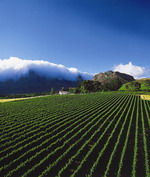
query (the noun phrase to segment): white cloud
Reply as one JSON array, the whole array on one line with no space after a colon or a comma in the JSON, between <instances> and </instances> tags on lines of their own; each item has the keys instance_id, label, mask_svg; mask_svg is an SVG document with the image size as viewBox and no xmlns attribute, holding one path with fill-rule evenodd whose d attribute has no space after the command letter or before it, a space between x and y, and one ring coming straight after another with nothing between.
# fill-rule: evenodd
<instances>
[{"instance_id":1,"label":"white cloud","mask_svg":"<svg viewBox=\"0 0 150 177\"><path fill-rule=\"evenodd\" d=\"M48 62L49 61L39 60L30 60L22 59L15 57L11 57L8 59L0 59L0 81L3 81L9 79L17 79L27 74L30 70L34 71L40 75L52 78L71 80L72 81L76 80L77 76L80 75L84 78L82 79L91 79L92 77L92 75L88 73L84 72L80 72L77 68L68 68L60 64L56 64Z\"/></svg>"},{"instance_id":2,"label":"white cloud","mask_svg":"<svg viewBox=\"0 0 150 177\"><path fill-rule=\"evenodd\" d=\"M132 62L127 63L129 64L120 64L116 66L113 67L114 72L115 71L119 71L119 72L128 74L133 76L135 79L140 78L144 76L145 73L146 75L146 69L144 67L133 65Z\"/></svg>"}]
</instances>

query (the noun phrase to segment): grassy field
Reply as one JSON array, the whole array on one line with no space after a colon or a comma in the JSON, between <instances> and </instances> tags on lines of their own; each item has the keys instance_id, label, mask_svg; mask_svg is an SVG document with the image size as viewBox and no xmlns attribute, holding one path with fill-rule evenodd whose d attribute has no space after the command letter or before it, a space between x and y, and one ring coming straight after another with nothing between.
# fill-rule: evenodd
<instances>
[{"instance_id":1,"label":"grassy field","mask_svg":"<svg viewBox=\"0 0 150 177\"><path fill-rule=\"evenodd\" d=\"M127 94L115 93L111 94L103 93L94 93L96 94L76 95L50 96L32 99L28 99L20 101L0 103L0 176L13 177L99 177L103 176L114 177L148 177L150 174L150 142L148 139L150 135L150 101L142 100L139 96L132 94Z\"/></svg>"},{"instance_id":2,"label":"grassy field","mask_svg":"<svg viewBox=\"0 0 150 177\"><path fill-rule=\"evenodd\" d=\"M150 100L150 95L141 95L141 98L144 100Z\"/></svg>"},{"instance_id":3,"label":"grassy field","mask_svg":"<svg viewBox=\"0 0 150 177\"><path fill-rule=\"evenodd\" d=\"M15 101L27 99L29 98L15 98L13 99L0 99L0 103L5 102Z\"/></svg>"},{"instance_id":4,"label":"grassy field","mask_svg":"<svg viewBox=\"0 0 150 177\"><path fill-rule=\"evenodd\" d=\"M17 101L29 99L40 97L44 97L48 95L44 95L42 96L36 96L32 97L18 98L11 98L7 99L7 98L0 99L0 103L7 102Z\"/></svg>"},{"instance_id":5,"label":"grassy field","mask_svg":"<svg viewBox=\"0 0 150 177\"><path fill-rule=\"evenodd\" d=\"M150 78L145 78L147 79L139 79L134 81L137 82L141 84L140 92L141 91L150 91L150 86L146 86L145 84L145 80L150 80ZM126 91L127 89L126 90L126 85L128 85L128 83L124 83L126 84L123 84L119 90L120 91Z\"/></svg>"}]
</instances>

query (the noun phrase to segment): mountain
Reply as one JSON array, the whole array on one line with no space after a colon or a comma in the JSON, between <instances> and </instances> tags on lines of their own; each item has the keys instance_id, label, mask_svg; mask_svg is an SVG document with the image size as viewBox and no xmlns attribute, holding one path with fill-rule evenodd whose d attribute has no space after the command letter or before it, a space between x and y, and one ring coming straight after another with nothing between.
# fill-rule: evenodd
<instances>
[{"instance_id":1,"label":"mountain","mask_svg":"<svg viewBox=\"0 0 150 177\"><path fill-rule=\"evenodd\" d=\"M51 88L54 88L54 90L60 90L62 87L67 88L71 87L75 87L78 85L78 81L71 81L63 79L51 79L51 78L38 75L36 72L32 71L30 71L27 75L23 76L20 78L15 80L11 79L4 81L0 81L0 95L7 94L18 94L31 93L46 92L51 90Z\"/></svg>"},{"instance_id":2,"label":"mountain","mask_svg":"<svg viewBox=\"0 0 150 177\"><path fill-rule=\"evenodd\" d=\"M122 85L122 84L133 81L135 80L133 76L123 73L110 71L106 71L108 72L100 73L95 75L92 80L95 81L97 81L101 83L105 91L106 90L118 90Z\"/></svg>"},{"instance_id":3,"label":"mountain","mask_svg":"<svg viewBox=\"0 0 150 177\"><path fill-rule=\"evenodd\" d=\"M0 95L11 94L17 94L34 93L38 93L51 91L51 87L52 88L57 91L61 89L63 87L66 89L70 87L76 87L80 84L83 87L90 92L92 91L113 90L118 90L124 82L125 83L135 80L132 76L118 72L108 71L104 73L100 73L95 75L92 80L86 81L85 81L81 84L83 80L81 76L79 75L76 80L77 81L71 81L63 79L53 79L49 77L42 76L38 74L34 71L30 70L28 74L23 76L18 79L11 79L4 81L0 81Z\"/></svg>"}]
</instances>

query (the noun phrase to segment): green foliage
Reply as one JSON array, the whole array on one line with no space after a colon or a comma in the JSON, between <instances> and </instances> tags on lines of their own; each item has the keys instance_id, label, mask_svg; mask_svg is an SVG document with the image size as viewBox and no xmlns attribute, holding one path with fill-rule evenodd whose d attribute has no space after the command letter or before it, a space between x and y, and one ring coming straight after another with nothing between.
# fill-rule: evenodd
<instances>
[{"instance_id":1,"label":"green foliage","mask_svg":"<svg viewBox=\"0 0 150 177\"><path fill-rule=\"evenodd\" d=\"M96 81L88 80L86 80L82 82L80 87L81 93L98 92L103 90L103 88L100 82Z\"/></svg>"},{"instance_id":2,"label":"green foliage","mask_svg":"<svg viewBox=\"0 0 150 177\"><path fill-rule=\"evenodd\" d=\"M109 78L107 78L105 82L102 83L98 81L92 80L86 80L81 83L80 87L81 93L97 92L106 91L115 91L119 89L122 84L120 80L116 78L114 79L111 78L109 81Z\"/></svg>"},{"instance_id":3,"label":"green foliage","mask_svg":"<svg viewBox=\"0 0 150 177\"><path fill-rule=\"evenodd\" d=\"M78 88L69 88L69 92L75 94L79 94L80 92L80 88L76 87Z\"/></svg>"},{"instance_id":4,"label":"green foliage","mask_svg":"<svg viewBox=\"0 0 150 177\"><path fill-rule=\"evenodd\" d=\"M52 95L55 93L54 88L52 86L50 93Z\"/></svg>"},{"instance_id":5,"label":"green foliage","mask_svg":"<svg viewBox=\"0 0 150 177\"><path fill-rule=\"evenodd\" d=\"M77 78L77 84L79 88L80 86L83 81L83 79L81 75L80 74Z\"/></svg>"}]
</instances>

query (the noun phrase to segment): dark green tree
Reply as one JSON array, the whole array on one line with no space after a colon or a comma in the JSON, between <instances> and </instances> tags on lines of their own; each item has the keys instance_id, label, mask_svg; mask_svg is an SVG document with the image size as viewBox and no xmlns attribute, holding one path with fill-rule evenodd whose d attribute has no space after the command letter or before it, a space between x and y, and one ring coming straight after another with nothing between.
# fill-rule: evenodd
<instances>
[{"instance_id":1,"label":"dark green tree","mask_svg":"<svg viewBox=\"0 0 150 177\"><path fill-rule=\"evenodd\" d=\"M104 90L103 89L101 83L97 81L88 80L84 80L86 81L83 81L80 87L81 92L83 93L96 92Z\"/></svg>"},{"instance_id":2,"label":"dark green tree","mask_svg":"<svg viewBox=\"0 0 150 177\"><path fill-rule=\"evenodd\" d=\"M129 85L127 83L125 86L126 90L129 90Z\"/></svg>"},{"instance_id":3,"label":"dark green tree","mask_svg":"<svg viewBox=\"0 0 150 177\"><path fill-rule=\"evenodd\" d=\"M52 86L50 93L52 96L54 93L54 88Z\"/></svg>"},{"instance_id":4,"label":"dark green tree","mask_svg":"<svg viewBox=\"0 0 150 177\"><path fill-rule=\"evenodd\" d=\"M77 78L77 84L79 88L80 86L83 81L83 79L81 75L78 75Z\"/></svg>"}]
</instances>

